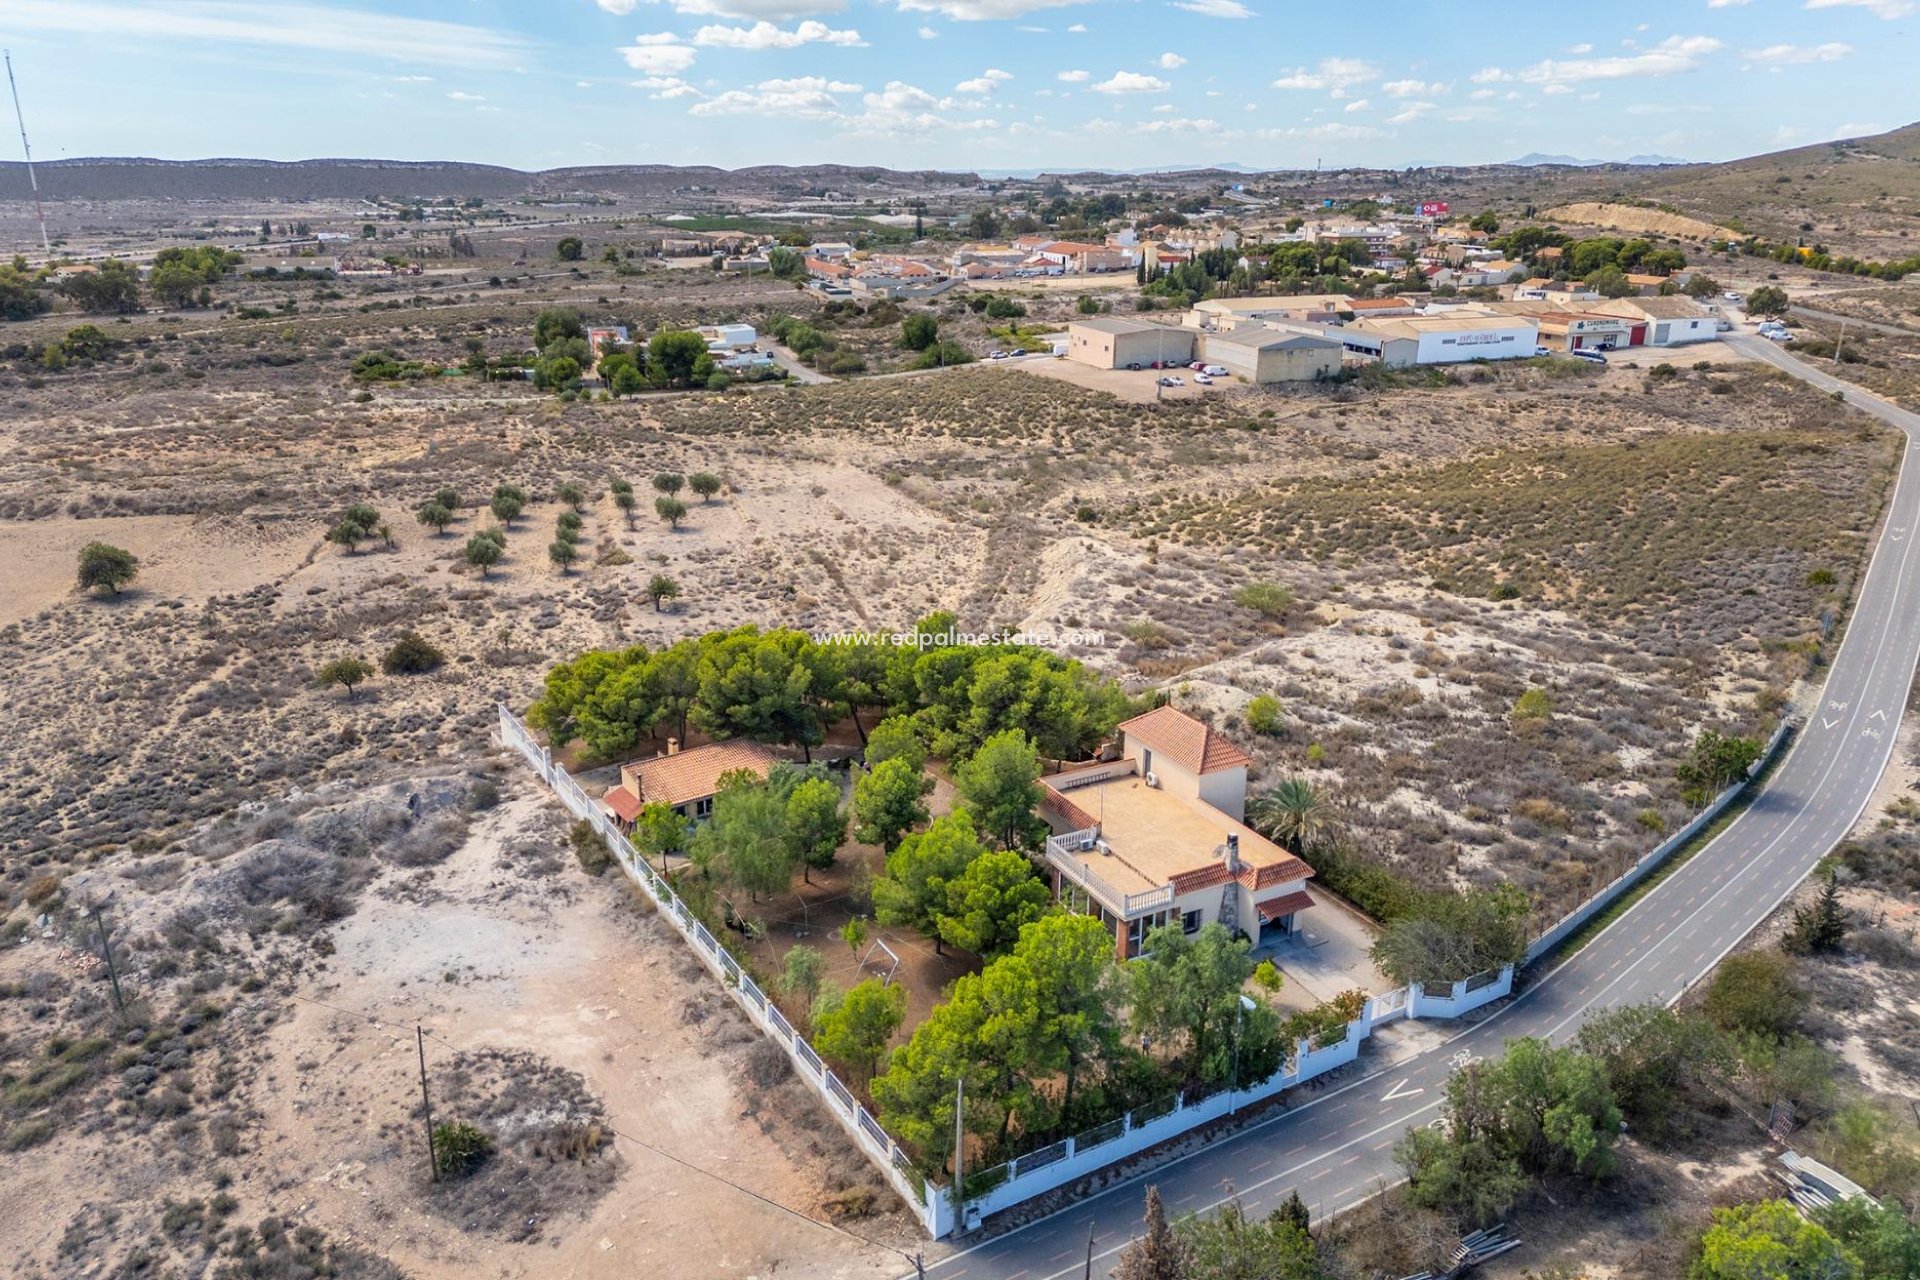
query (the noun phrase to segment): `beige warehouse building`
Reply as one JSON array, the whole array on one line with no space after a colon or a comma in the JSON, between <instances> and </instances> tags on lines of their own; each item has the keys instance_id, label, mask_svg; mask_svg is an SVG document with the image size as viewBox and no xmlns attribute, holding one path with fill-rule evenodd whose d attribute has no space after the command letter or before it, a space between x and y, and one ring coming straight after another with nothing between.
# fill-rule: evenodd
<instances>
[{"instance_id":1,"label":"beige warehouse building","mask_svg":"<svg viewBox=\"0 0 1920 1280\"><path fill-rule=\"evenodd\" d=\"M1068 327L1068 358L1099 368L1120 369L1183 365L1193 361L1196 335L1193 330L1118 317L1097 317L1071 322Z\"/></svg>"},{"instance_id":2,"label":"beige warehouse building","mask_svg":"<svg viewBox=\"0 0 1920 1280\"><path fill-rule=\"evenodd\" d=\"M1226 333L1204 333L1199 341L1202 359L1256 385L1312 380L1337 375L1341 371L1344 349L1339 342L1311 334L1244 325Z\"/></svg>"}]
</instances>

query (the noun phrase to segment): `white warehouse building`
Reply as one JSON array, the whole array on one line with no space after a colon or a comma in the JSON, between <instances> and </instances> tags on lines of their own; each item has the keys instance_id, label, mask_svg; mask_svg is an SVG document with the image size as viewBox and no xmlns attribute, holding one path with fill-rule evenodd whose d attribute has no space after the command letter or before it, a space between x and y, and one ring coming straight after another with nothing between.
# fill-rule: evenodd
<instances>
[{"instance_id":1,"label":"white warehouse building","mask_svg":"<svg viewBox=\"0 0 1920 1280\"><path fill-rule=\"evenodd\" d=\"M1337 339L1351 353L1376 358L1389 367L1533 357L1538 341L1538 323L1532 317L1450 314L1355 321L1327 332L1328 337Z\"/></svg>"}]
</instances>

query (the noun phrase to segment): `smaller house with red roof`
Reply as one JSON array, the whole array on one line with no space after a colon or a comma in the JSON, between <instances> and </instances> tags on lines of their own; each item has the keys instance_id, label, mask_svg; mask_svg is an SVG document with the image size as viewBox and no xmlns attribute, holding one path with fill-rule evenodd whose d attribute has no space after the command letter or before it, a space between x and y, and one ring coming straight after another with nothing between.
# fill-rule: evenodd
<instances>
[{"instance_id":1,"label":"smaller house with red roof","mask_svg":"<svg viewBox=\"0 0 1920 1280\"><path fill-rule=\"evenodd\" d=\"M1175 923L1190 935L1215 922L1258 945L1294 933L1299 913L1314 905L1305 885L1314 872L1304 862L1247 826L1243 819L1249 757L1243 749L1201 721L1168 705L1121 723L1121 758L1082 765L1042 779L1042 812L1053 832L1045 847L1057 899L1069 909L1098 916L1113 929L1117 954L1122 960L1139 954L1148 932Z\"/></svg>"},{"instance_id":2,"label":"smaller house with red roof","mask_svg":"<svg viewBox=\"0 0 1920 1280\"><path fill-rule=\"evenodd\" d=\"M604 794L601 807L622 831L630 831L644 806L662 802L679 815L699 822L709 817L722 779L733 772L745 771L764 780L777 758L760 744L742 740L726 741L682 751L677 738L669 738L665 754L621 766L621 783Z\"/></svg>"}]
</instances>

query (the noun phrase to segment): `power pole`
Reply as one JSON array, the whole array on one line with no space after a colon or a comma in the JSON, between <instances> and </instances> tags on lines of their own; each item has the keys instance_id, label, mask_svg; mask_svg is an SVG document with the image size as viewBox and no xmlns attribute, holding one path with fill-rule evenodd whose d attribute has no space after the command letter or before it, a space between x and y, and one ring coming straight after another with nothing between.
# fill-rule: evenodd
<instances>
[{"instance_id":1,"label":"power pole","mask_svg":"<svg viewBox=\"0 0 1920 1280\"><path fill-rule=\"evenodd\" d=\"M954 1233L957 1237L965 1233L966 1198L964 1188L964 1075L956 1080L954 1168L954 1191L956 1220Z\"/></svg>"},{"instance_id":2,"label":"power pole","mask_svg":"<svg viewBox=\"0 0 1920 1280\"><path fill-rule=\"evenodd\" d=\"M1085 1269L1083 1275L1083 1280L1092 1280L1092 1270L1095 1226L1094 1221L1090 1219L1086 1254Z\"/></svg>"},{"instance_id":3,"label":"power pole","mask_svg":"<svg viewBox=\"0 0 1920 1280\"><path fill-rule=\"evenodd\" d=\"M116 1013L124 1013L124 1000L114 963L110 942L100 909L96 904L91 911L97 929L103 957L108 971Z\"/></svg>"},{"instance_id":4,"label":"power pole","mask_svg":"<svg viewBox=\"0 0 1920 1280\"><path fill-rule=\"evenodd\" d=\"M433 1134L433 1125L424 1056L424 1031L417 1023L416 1035L426 1134L429 1157L431 1181L438 1183L437 1156Z\"/></svg>"}]
</instances>

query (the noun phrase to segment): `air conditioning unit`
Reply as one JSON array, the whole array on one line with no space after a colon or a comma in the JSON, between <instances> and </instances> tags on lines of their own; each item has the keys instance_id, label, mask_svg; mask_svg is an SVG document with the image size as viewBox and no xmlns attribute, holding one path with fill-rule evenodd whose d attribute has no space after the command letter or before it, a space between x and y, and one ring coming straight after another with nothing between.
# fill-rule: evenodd
<instances>
[{"instance_id":1,"label":"air conditioning unit","mask_svg":"<svg viewBox=\"0 0 1920 1280\"><path fill-rule=\"evenodd\" d=\"M1148 772L1145 776L1144 780L1146 785L1150 788L1157 789L1160 784L1156 773L1152 772Z\"/></svg>"},{"instance_id":2,"label":"air conditioning unit","mask_svg":"<svg viewBox=\"0 0 1920 1280\"><path fill-rule=\"evenodd\" d=\"M1095 841L1094 848L1104 856L1111 856L1112 850L1110 843L1103 839Z\"/></svg>"}]
</instances>

